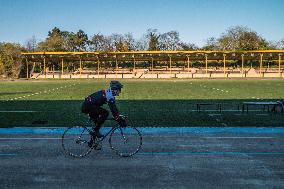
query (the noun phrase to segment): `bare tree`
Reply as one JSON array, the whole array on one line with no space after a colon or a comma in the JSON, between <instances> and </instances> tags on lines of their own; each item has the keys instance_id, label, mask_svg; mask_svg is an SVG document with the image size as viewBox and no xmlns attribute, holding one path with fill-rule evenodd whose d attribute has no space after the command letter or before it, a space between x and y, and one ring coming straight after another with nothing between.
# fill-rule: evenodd
<instances>
[{"instance_id":1,"label":"bare tree","mask_svg":"<svg viewBox=\"0 0 284 189\"><path fill-rule=\"evenodd\" d=\"M35 37L36 36L32 36L32 38L28 39L25 43L25 48L26 48L28 52L34 52L36 50L38 43Z\"/></svg>"},{"instance_id":2,"label":"bare tree","mask_svg":"<svg viewBox=\"0 0 284 189\"><path fill-rule=\"evenodd\" d=\"M135 50L135 40L132 34L133 33L128 33L124 35L124 42L126 47L127 45L128 50L131 51Z\"/></svg>"},{"instance_id":3,"label":"bare tree","mask_svg":"<svg viewBox=\"0 0 284 189\"><path fill-rule=\"evenodd\" d=\"M203 50L212 50L210 51L220 50L220 46L218 41L215 37L211 37L207 39L206 42L205 46L202 47Z\"/></svg>"},{"instance_id":4,"label":"bare tree","mask_svg":"<svg viewBox=\"0 0 284 189\"><path fill-rule=\"evenodd\" d=\"M161 50L173 50L173 51L178 49L181 47L178 45L182 44L180 42L179 33L176 31L169 31L171 32L167 32L161 35L159 39L159 46Z\"/></svg>"},{"instance_id":5,"label":"bare tree","mask_svg":"<svg viewBox=\"0 0 284 189\"><path fill-rule=\"evenodd\" d=\"M282 39L278 42L277 43L277 48L280 49L284 50L284 38Z\"/></svg>"},{"instance_id":6,"label":"bare tree","mask_svg":"<svg viewBox=\"0 0 284 189\"><path fill-rule=\"evenodd\" d=\"M138 51L148 50L148 41L145 35L143 37L139 39L134 41L134 49Z\"/></svg>"}]
</instances>

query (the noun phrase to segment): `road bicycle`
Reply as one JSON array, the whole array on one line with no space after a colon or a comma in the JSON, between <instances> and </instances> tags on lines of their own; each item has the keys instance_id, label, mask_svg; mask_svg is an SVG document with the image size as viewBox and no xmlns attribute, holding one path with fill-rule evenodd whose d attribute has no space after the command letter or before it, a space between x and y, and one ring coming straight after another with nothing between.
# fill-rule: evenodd
<instances>
[{"instance_id":1,"label":"road bicycle","mask_svg":"<svg viewBox=\"0 0 284 189\"><path fill-rule=\"evenodd\" d=\"M122 157L128 157L132 156L138 152L141 148L142 144L142 136L139 130L132 126L125 116L124 117L126 123L125 127L120 126L114 118L106 119L112 122L112 126L110 129L103 137L99 138L93 135L92 127L97 126L89 119L85 125L77 126L71 126L65 130L62 136L62 146L65 153L73 157L80 158L84 157L90 153L94 149L100 148L101 144L105 140L109 134L109 144L111 149L118 155ZM89 143L92 137L93 141L93 145L90 145Z\"/></svg>"}]
</instances>

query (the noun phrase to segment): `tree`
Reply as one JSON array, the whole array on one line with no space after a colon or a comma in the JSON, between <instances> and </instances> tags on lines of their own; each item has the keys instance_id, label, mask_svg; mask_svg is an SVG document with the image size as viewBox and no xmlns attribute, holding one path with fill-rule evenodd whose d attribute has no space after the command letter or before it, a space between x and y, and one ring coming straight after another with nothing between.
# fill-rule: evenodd
<instances>
[{"instance_id":1,"label":"tree","mask_svg":"<svg viewBox=\"0 0 284 189\"><path fill-rule=\"evenodd\" d=\"M277 48L280 49L284 50L284 38L282 39L278 42L277 43Z\"/></svg>"},{"instance_id":2,"label":"tree","mask_svg":"<svg viewBox=\"0 0 284 189\"><path fill-rule=\"evenodd\" d=\"M123 46L122 42L123 38L122 40L123 36L120 34L115 34L117 33L113 34L112 34L108 37L110 41L111 46L114 52L115 51L122 51Z\"/></svg>"},{"instance_id":3,"label":"tree","mask_svg":"<svg viewBox=\"0 0 284 189\"><path fill-rule=\"evenodd\" d=\"M33 37L29 39L25 42L25 47L28 52L35 52L35 51L37 48L38 44L36 39L35 36L31 36Z\"/></svg>"},{"instance_id":4,"label":"tree","mask_svg":"<svg viewBox=\"0 0 284 189\"><path fill-rule=\"evenodd\" d=\"M130 51L136 50L135 47L135 40L132 34L130 33L128 33L124 35L124 42L126 47L127 45L128 51Z\"/></svg>"},{"instance_id":5,"label":"tree","mask_svg":"<svg viewBox=\"0 0 284 189\"><path fill-rule=\"evenodd\" d=\"M134 41L134 49L138 51L148 50L147 49L148 43L146 38L144 37L143 37L139 39Z\"/></svg>"},{"instance_id":6,"label":"tree","mask_svg":"<svg viewBox=\"0 0 284 189\"><path fill-rule=\"evenodd\" d=\"M101 52L108 51L108 48L107 43L108 45L107 39L104 35L97 33L99 34L94 34L94 35L91 40L90 45L90 49L93 51Z\"/></svg>"},{"instance_id":7,"label":"tree","mask_svg":"<svg viewBox=\"0 0 284 189\"><path fill-rule=\"evenodd\" d=\"M126 37L120 34L111 34L113 35L109 36L110 41L114 51L123 52L132 50L131 49L132 42L131 40L132 36L128 36L128 39L126 39Z\"/></svg>"},{"instance_id":8,"label":"tree","mask_svg":"<svg viewBox=\"0 0 284 189\"><path fill-rule=\"evenodd\" d=\"M5 74L5 70L4 63L3 55L1 53L0 56L0 76Z\"/></svg>"},{"instance_id":9,"label":"tree","mask_svg":"<svg viewBox=\"0 0 284 189\"><path fill-rule=\"evenodd\" d=\"M77 50L76 38L76 34L73 32L65 32L64 35L65 43L65 47L67 51L72 52L76 52Z\"/></svg>"},{"instance_id":10,"label":"tree","mask_svg":"<svg viewBox=\"0 0 284 189\"><path fill-rule=\"evenodd\" d=\"M201 48L204 50L208 50L213 51L220 50L219 43L218 45L218 41L215 37L212 37L208 38L204 47Z\"/></svg>"},{"instance_id":11,"label":"tree","mask_svg":"<svg viewBox=\"0 0 284 189\"><path fill-rule=\"evenodd\" d=\"M84 31L80 30L76 33L74 40L75 43L75 47L76 51L86 51L87 47L87 46L89 43L87 34Z\"/></svg>"},{"instance_id":12,"label":"tree","mask_svg":"<svg viewBox=\"0 0 284 189\"><path fill-rule=\"evenodd\" d=\"M161 35L160 34L159 41L159 49L162 50L171 50L173 51L178 49L179 47L180 41L179 37L179 33L176 31L169 31L171 32L167 32Z\"/></svg>"},{"instance_id":13,"label":"tree","mask_svg":"<svg viewBox=\"0 0 284 189\"><path fill-rule=\"evenodd\" d=\"M197 50L198 48L195 44L191 43L187 43L181 42L178 44L178 49L176 50L184 50L188 51L193 50Z\"/></svg>"},{"instance_id":14,"label":"tree","mask_svg":"<svg viewBox=\"0 0 284 189\"><path fill-rule=\"evenodd\" d=\"M60 29L56 27L55 27L50 31L48 31L48 37L62 36L60 35L62 34Z\"/></svg>"},{"instance_id":15,"label":"tree","mask_svg":"<svg viewBox=\"0 0 284 189\"><path fill-rule=\"evenodd\" d=\"M234 51L241 50L259 50L268 49L269 45L267 41L257 34L257 32L253 31L250 29L246 27L241 26L237 26L228 29L227 32L223 33L219 39L218 40L221 50L230 50Z\"/></svg>"},{"instance_id":16,"label":"tree","mask_svg":"<svg viewBox=\"0 0 284 189\"><path fill-rule=\"evenodd\" d=\"M59 28L56 27L52 29L53 30L48 32L48 36L45 41L39 43L38 45L38 49L41 51L47 51L51 52L58 51L66 51L66 42L64 36L63 38L63 33L61 32Z\"/></svg>"},{"instance_id":17,"label":"tree","mask_svg":"<svg viewBox=\"0 0 284 189\"><path fill-rule=\"evenodd\" d=\"M21 52L25 51L25 50L21 45L13 43L0 43L0 73L3 74L3 73L8 77L18 77L22 63L22 59Z\"/></svg>"},{"instance_id":18,"label":"tree","mask_svg":"<svg viewBox=\"0 0 284 189\"><path fill-rule=\"evenodd\" d=\"M148 42L148 50L153 51L159 50L159 42L160 34L157 33L157 29L148 29L146 33L146 37Z\"/></svg>"}]
</instances>

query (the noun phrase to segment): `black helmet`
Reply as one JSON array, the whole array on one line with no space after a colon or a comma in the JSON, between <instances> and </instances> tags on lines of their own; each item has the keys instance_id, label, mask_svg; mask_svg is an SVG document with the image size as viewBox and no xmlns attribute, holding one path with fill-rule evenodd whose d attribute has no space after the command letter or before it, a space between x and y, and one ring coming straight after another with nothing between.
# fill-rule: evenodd
<instances>
[{"instance_id":1,"label":"black helmet","mask_svg":"<svg viewBox=\"0 0 284 189\"><path fill-rule=\"evenodd\" d=\"M123 85L118 81L111 81L110 84L110 88L113 90L121 90L122 87L123 89Z\"/></svg>"}]
</instances>

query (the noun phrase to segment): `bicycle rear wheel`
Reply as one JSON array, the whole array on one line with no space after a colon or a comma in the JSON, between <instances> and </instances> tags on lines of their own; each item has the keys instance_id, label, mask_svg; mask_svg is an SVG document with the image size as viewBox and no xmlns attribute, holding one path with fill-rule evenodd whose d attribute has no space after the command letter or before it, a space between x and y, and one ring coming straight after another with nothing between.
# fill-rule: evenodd
<instances>
[{"instance_id":1,"label":"bicycle rear wheel","mask_svg":"<svg viewBox=\"0 0 284 189\"><path fill-rule=\"evenodd\" d=\"M84 157L91 152L92 149L93 148L88 146L88 142L89 142L91 138L90 131L84 126L73 126L66 129L62 136L62 146L64 151L69 155L77 158L81 158Z\"/></svg>"},{"instance_id":2,"label":"bicycle rear wheel","mask_svg":"<svg viewBox=\"0 0 284 189\"><path fill-rule=\"evenodd\" d=\"M142 144L142 136L140 132L134 127L127 126L129 127L116 127L112 132L109 139L109 143L112 150L118 155L124 157L128 157L132 156L138 152L141 148Z\"/></svg>"}]
</instances>

